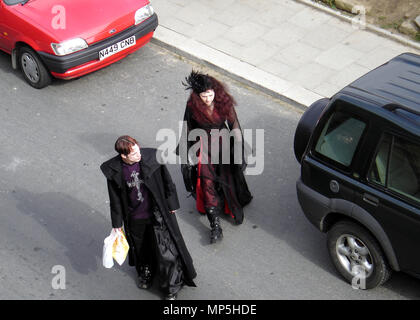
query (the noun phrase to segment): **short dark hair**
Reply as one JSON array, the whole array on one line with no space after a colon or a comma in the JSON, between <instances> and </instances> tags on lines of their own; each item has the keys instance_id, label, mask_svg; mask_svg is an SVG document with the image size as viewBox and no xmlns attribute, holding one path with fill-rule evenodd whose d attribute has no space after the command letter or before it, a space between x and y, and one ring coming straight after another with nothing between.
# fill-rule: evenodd
<instances>
[{"instance_id":1,"label":"short dark hair","mask_svg":"<svg viewBox=\"0 0 420 320\"><path fill-rule=\"evenodd\" d=\"M115 143L115 151L119 153L120 155L122 154L127 156L127 155L131 153L131 148L135 145L137 144L140 147L137 141L133 138L127 135L123 135L125 136L120 136Z\"/></svg>"}]
</instances>

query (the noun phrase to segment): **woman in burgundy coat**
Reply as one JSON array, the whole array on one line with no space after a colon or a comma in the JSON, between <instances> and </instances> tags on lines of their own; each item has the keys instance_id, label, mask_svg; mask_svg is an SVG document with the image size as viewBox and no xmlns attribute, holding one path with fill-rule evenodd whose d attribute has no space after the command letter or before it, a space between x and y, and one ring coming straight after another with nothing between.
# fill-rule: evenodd
<instances>
[{"instance_id":1,"label":"woman in burgundy coat","mask_svg":"<svg viewBox=\"0 0 420 320\"><path fill-rule=\"evenodd\" d=\"M235 110L234 105L236 104L233 98L227 91L224 85L213 77L192 71L190 75L186 78L187 88L192 90L186 106L184 117L184 132L177 149L177 153L181 155L182 163L181 167L187 191L191 192L196 200L197 211L207 215L211 227L210 242L213 243L222 238L223 235L219 217L222 213L229 215L237 224L241 224L244 218L243 207L252 200L243 172L246 167L245 161L243 136Z\"/></svg>"}]
</instances>

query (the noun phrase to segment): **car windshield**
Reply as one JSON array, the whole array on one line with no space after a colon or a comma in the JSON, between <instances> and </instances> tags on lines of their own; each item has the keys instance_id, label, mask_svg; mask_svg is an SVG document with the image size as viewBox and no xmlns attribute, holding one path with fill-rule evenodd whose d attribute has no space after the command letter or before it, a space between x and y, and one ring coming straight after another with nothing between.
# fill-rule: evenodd
<instances>
[{"instance_id":1,"label":"car windshield","mask_svg":"<svg viewBox=\"0 0 420 320\"><path fill-rule=\"evenodd\" d=\"M29 0L2 0L6 3L4 4L11 5L15 5L21 3L25 3Z\"/></svg>"}]
</instances>

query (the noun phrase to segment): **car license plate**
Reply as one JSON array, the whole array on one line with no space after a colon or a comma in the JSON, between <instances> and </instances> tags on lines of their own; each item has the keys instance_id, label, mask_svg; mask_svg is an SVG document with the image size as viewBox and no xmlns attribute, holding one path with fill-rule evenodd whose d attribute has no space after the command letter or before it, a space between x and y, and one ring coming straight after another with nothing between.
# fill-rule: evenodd
<instances>
[{"instance_id":1,"label":"car license plate","mask_svg":"<svg viewBox=\"0 0 420 320\"><path fill-rule=\"evenodd\" d=\"M104 49L99 52L99 60L102 60L117 53L126 49L136 44L136 36L132 36L128 38L118 42Z\"/></svg>"}]
</instances>

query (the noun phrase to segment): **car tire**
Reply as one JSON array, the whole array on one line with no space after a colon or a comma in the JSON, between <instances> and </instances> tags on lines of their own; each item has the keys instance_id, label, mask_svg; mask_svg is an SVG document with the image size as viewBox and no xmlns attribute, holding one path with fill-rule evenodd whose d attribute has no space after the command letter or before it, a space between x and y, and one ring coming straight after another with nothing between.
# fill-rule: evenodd
<instances>
[{"instance_id":1,"label":"car tire","mask_svg":"<svg viewBox=\"0 0 420 320\"><path fill-rule=\"evenodd\" d=\"M26 81L33 87L39 89L43 88L47 86L51 83L51 75L42 62L38 55L35 51L28 47L22 47L19 51L19 64L23 75Z\"/></svg>"},{"instance_id":2,"label":"car tire","mask_svg":"<svg viewBox=\"0 0 420 320\"><path fill-rule=\"evenodd\" d=\"M356 289L372 289L385 283L390 277L392 272L388 264L380 246L375 238L371 235L369 231L363 227L350 221L342 221L335 224L327 234L327 244L330 257L338 272Z\"/></svg>"}]
</instances>

